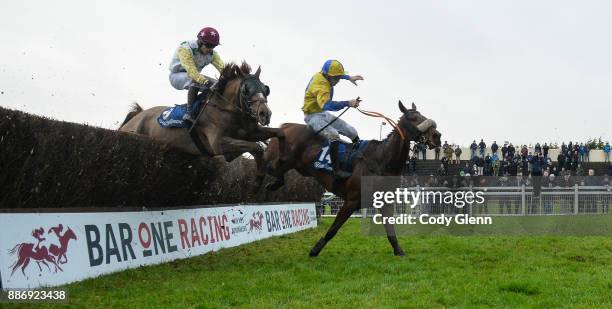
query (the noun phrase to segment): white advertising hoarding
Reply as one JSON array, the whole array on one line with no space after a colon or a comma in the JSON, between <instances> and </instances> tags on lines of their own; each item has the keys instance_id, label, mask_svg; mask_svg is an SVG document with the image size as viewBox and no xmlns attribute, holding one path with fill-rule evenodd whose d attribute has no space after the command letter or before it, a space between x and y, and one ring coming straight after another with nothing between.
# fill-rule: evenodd
<instances>
[{"instance_id":1,"label":"white advertising hoarding","mask_svg":"<svg viewBox=\"0 0 612 309\"><path fill-rule=\"evenodd\" d=\"M251 205L159 211L79 213L0 213L0 224L2 228L0 235L0 280L2 289L56 286L121 270L187 258L223 248L231 247L269 237L291 233L314 227L317 223L314 203L305 204Z\"/></svg>"}]
</instances>

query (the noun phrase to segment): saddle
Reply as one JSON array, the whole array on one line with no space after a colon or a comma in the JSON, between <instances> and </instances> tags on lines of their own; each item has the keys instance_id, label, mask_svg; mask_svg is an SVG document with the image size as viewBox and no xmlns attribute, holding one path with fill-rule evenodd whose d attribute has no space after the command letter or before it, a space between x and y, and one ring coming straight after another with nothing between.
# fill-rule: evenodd
<instances>
[{"instance_id":1,"label":"saddle","mask_svg":"<svg viewBox=\"0 0 612 309\"><path fill-rule=\"evenodd\" d=\"M357 144L340 142L337 148L337 153L335 157L338 158L339 162L338 166L344 171L349 172L353 171L355 159L361 156L369 141L365 140L361 140ZM331 164L330 141L326 138L319 152L312 164L315 170L324 170L330 172L334 172Z\"/></svg>"},{"instance_id":2,"label":"saddle","mask_svg":"<svg viewBox=\"0 0 612 309\"><path fill-rule=\"evenodd\" d=\"M188 112L187 104L175 105L164 110L161 113L157 119L158 124L164 128L189 128L191 124L184 121L183 119L186 113L191 113L193 119L196 117L201 105L205 102L207 102L210 96L211 91L207 91L198 95L195 101L192 105L192 110Z\"/></svg>"}]
</instances>

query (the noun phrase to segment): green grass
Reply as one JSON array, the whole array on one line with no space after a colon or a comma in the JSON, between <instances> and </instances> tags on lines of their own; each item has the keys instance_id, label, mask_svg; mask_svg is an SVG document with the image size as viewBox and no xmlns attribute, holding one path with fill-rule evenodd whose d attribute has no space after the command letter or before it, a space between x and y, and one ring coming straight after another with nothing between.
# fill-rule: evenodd
<instances>
[{"instance_id":1,"label":"green grass","mask_svg":"<svg viewBox=\"0 0 612 309\"><path fill-rule=\"evenodd\" d=\"M518 235L534 236L612 236L612 214L583 214L579 215L547 215L513 216L492 216L492 224L470 224L460 225L453 220L449 226L434 224L420 224L417 218L414 224L396 224L396 230L399 235L409 236L416 235L439 236L472 236L476 235L483 236ZM368 223L363 225L362 232L368 235L386 235L382 225L373 223L372 219L368 219ZM455 215L444 215L449 218Z\"/></svg>"},{"instance_id":2,"label":"green grass","mask_svg":"<svg viewBox=\"0 0 612 309\"><path fill-rule=\"evenodd\" d=\"M65 286L70 295L70 305L78 307L130 307L134 308L169 307L183 308L246 307L264 308L269 307L307 308L328 307L338 308L419 307L578 307L612 307L612 239L608 237L538 237L516 236L493 237L423 236L400 237L400 242L408 256L404 258L394 257L385 237L362 236L360 220L351 219L317 258L309 258L307 254L312 246L324 233L332 221L327 218L319 228L290 235L278 237L185 260L130 270Z\"/></svg>"}]
</instances>

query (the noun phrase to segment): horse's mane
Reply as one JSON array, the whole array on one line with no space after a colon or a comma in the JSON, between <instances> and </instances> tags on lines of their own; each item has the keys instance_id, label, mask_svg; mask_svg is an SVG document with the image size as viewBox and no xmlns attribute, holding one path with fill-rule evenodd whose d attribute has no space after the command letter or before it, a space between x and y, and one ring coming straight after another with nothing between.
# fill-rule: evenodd
<instances>
[{"instance_id":1,"label":"horse's mane","mask_svg":"<svg viewBox=\"0 0 612 309\"><path fill-rule=\"evenodd\" d=\"M244 60L240 66L232 62L227 63L222 71L218 81L217 86L218 90L222 93L224 92L225 88L230 81L235 79L243 75L247 75L251 73L251 68L248 63L247 64Z\"/></svg>"}]
</instances>

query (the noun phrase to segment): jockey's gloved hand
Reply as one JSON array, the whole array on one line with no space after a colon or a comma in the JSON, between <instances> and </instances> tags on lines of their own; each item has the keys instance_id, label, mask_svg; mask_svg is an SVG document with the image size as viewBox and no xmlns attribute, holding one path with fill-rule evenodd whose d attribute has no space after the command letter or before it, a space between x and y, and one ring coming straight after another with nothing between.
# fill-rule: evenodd
<instances>
[{"instance_id":1,"label":"jockey's gloved hand","mask_svg":"<svg viewBox=\"0 0 612 309\"><path fill-rule=\"evenodd\" d=\"M356 86L357 86L357 85L356 81L359 80L363 80L363 77L360 75L353 75L355 76L351 76L347 79Z\"/></svg>"},{"instance_id":2,"label":"jockey's gloved hand","mask_svg":"<svg viewBox=\"0 0 612 309\"><path fill-rule=\"evenodd\" d=\"M348 101L348 105L351 107L356 107L354 108L358 107L361 100L358 97L357 99L353 99Z\"/></svg>"},{"instance_id":3,"label":"jockey's gloved hand","mask_svg":"<svg viewBox=\"0 0 612 309\"><path fill-rule=\"evenodd\" d=\"M214 87L215 87L217 83L210 80L207 80L204 84L205 87L209 89L214 89Z\"/></svg>"}]
</instances>

